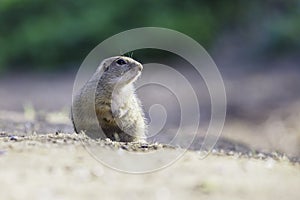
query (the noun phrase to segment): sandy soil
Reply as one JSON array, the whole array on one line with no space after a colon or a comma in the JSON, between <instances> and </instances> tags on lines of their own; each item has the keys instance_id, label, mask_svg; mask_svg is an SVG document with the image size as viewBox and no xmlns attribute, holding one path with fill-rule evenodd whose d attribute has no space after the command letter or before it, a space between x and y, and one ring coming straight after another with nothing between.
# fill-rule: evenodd
<instances>
[{"instance_id":1,"label":"sandy soil","mask_svg":"<svg viewBox=\"0 0 300 200\"><path fill-rule=\"evenodd\" d=\"M55 134L28 136L24 137L2 134L0 138L0 164L1 168L0 175L0 199L75 199L199 199L203 198L212 199L299 199L300 172L300 164L292 163L283 157L280 159L268 157L263 159L259 157L253 158L235 155L226 155L215 152L204 159L200 159L199 153L190 151L186 153L174 164L157 172L137 175L118 172L103 165L97 161L86 151L79 136L74 134ZM109 144L102 146L113 153L117 153L120 147L113 147ZM174 149L163 146L165 154L171 154Z\"/></svg>"}]
</instances>

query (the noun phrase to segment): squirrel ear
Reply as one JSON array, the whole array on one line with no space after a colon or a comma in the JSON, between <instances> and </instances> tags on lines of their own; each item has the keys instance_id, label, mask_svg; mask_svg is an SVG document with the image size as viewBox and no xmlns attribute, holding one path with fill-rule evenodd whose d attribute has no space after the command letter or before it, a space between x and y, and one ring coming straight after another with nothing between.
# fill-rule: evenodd
<instances>
[{"instance_id":1,"label":"squirrel ear","mask_svg":"<svg viewBox=\"0 0 300 200\"><path fill-rule=\"evenodd\" d=\"M105 73L108 69L110 67L108 65L104 63L103 65L103 69Z\"/></svg>"}]
</instances>

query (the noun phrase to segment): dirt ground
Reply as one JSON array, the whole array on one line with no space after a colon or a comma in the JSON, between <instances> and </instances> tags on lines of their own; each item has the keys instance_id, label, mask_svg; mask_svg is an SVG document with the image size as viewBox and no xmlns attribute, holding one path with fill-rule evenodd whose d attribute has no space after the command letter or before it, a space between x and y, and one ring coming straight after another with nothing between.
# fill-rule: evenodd
<instances>
[{"instance_id":1,"label":"dirt ground","mask_svg":"<svg viewBox=\"0 0 300 200\"><path fill-rule=\"evenodd\" d=\"M177 162L166 168L156 172L137 175L119 172L103 165L94 159L85 149L79 136L74 134L59 134L39 135L22 137L2 134L0 138L0 161L1 169L0 173L1 199L120 199L199 199L203 198L212 199L299 199L300 195L298 188L300 184L300 164L290 162L287 158L257 157L247 157L236 154L228 155L216 152L201 160L198 152L187 151ZM119 148L108 144L103 147L103 150L108 147L112 153L117 153ZM171 155L174 149L165 147L164 152Z\"/></svg>"}]
</instances>

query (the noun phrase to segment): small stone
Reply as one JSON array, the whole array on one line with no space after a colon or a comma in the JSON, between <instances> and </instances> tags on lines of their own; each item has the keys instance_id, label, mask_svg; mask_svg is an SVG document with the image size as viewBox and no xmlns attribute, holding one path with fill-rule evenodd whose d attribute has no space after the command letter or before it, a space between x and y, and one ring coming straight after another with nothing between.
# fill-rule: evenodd
<instances>
[{"instance_id":1,"label":"small stone","mask_svg":"<svg viewBox=\"0 0 300 200\"><path fill-rule=\"evenodd\" d=\"M148 144L141 144L141 148L148 148L149 147Z\"/></svg>"},{"instance_id":2,"label":"small stone","mask_svg":"<svg viewBox=\"0 0 300 200\"><path fill-rule=\"evenodd\" d=\"M11 137L10 135L10 140L13 141L18 141L18 137L13 135Z\"/></svg>"},{"instance_id":3,"label":"small stone","mask_svg":"<svg viewBox=\"0 0 300 200\"><path fill-rule=\"evenodd\" d=\"M128 150L128 147L126 145L122 145L121 148L125 150Z\"/></svg>"},{"instance_id":4,"label":"small stone","mask_svg":"<svg viewBox=\"0 0 300 200\"><path fill-rule=\"evenodd\" d=\"M259 153L258 155L257 153L257 158L261 159L265 159L266 157L263 153Z\"/></svg>"}]
</instances>

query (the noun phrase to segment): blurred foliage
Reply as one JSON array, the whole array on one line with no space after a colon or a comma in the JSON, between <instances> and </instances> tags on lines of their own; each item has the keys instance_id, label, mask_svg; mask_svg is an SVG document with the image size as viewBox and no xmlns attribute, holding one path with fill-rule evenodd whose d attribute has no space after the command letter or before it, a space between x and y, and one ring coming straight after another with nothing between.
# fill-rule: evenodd
<instances>
[{"instance_id":1,"label":"blurred foliage","mask_svg":"<svg viewBox=\"0 0 300 200\"><path fill-rule=\"evenodd\" d=\"M296 0L285 1L281 0L263 1L256 0L250 1L220 1L190 0L186 1L172 0L120 0L110 1L92 0L88 1L80 0L63 0L59 1L43 0L0 0L0 71L19 68L28 69L56 69L82 61L89 51L106 38L119 32L132 28L147 26L154 26L170 28L180 31L194 38L207 48L212 44L217 37L225 31L236 31L246 29L252 30L251 27L256 27L263 35L262 41L267 49L272 49L276 51L286 51L283 49L292 47L299 48L300 44L300 3Z\"/></svg>"}]
</instances>

